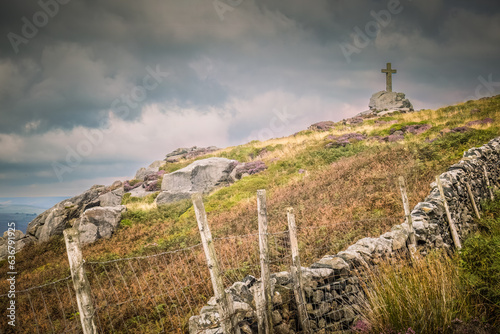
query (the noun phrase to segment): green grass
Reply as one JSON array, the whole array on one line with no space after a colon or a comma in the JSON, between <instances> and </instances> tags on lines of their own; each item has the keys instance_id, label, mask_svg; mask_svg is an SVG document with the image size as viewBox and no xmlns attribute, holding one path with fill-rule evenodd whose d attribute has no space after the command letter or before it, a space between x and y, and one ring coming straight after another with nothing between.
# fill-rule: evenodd
<instances>
[{"instance_id":1,"label":"green grass","mask_svg":"<svg viewBox=\"0 0 500 334\"><path fill-rule=\"evenodd\" d=\"M496 196L497 200L484 205L484 211L482 219L479 220L479 230L465 241L462 249L460 253L460 267L463 273L463 283L470 286L473 292L478 298L482 299L487 310L486 319L492 322L500 323L500 198L500 192L496 192Z\"/></svg>"},{"instance_id":2,"label":"green grass","mask_svg":"<svg viewBox=\"0 0 500 334\"><path fill-rule=\"evenodd\" d=\"M412 261L404 258L396 264L385 262L368 274L364 286L368 301L364 307L364 318L356 327L360 333L384 333L405 331L410 328L417 333L451 333L458 323L466 324L463 326L500 329L500 192L497 192L495 201L485 203L482 219L478 220L479 230L466 239L460 252L451 258L443 253L435 252L424 258L418 257Z\"/></svg>"},{"instance_id":3,"label":"green grass","mask_svg":"<svg viewBox=\"0 0 500 334\"><path fill-rule=\"evenodd\" d=\"M405 331L411 329L417 333L428 334L444 333L456 318L467 322L480 314L475 306L477 302L471 297L470 293L460 282L460 276L456 259L451 259L442 253L433 253L424 258L416 258L409 267L407 259L401 259L396 265L386 262L370 273L364 287L368 302L365 306L363 312L365 328L361 333L387 333ZM356 327L363 327L358 324Z\"/></svg>"}]
</instances>

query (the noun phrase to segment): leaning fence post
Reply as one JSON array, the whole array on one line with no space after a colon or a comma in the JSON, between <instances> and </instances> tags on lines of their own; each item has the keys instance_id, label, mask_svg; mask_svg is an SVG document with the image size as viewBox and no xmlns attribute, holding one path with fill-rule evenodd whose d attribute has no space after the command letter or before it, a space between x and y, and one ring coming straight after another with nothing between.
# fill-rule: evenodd
<instances>
[{"instance_id":1,"label":"leaning fence post","mask_svg":"<svg viewBox=\"0 0 500 334\"><path fill-rule=\"evenodd\" d=\"M475 213L477 218L480 219L480 214L476 204L474 196L471 190L471 188L468 182L465 182L465 183L469 198L471 202Z\"/></svg>"},{"instance_id":2,"label":"leaning fence post","mask_svg":"<svg viewBox=\"0 0 500 334\"><path fill-rule=\"evenodd\" d=\"M408 197L407 195L406 184L405 180L403 176L400 176L399 179L400 192L401 192L403 204L406 220L409 226L410 234L409 233L410 246L416 247L416 239L412 221L411 214Z\"/></svg>"},{"instance_id":3,"label":"leaning fence post","mask_svg":"<svg viewBox=\"0 0 500 334\"><path fill-rule=\"evenodd\" d=\"M485 176L487 188L488 188L490 196L490 198L493 202L494 198L493 189L492 189L489 178L487 169L485 165L483 165L484 176Z\"/></svg>"},{"instance_id":4,"label":"leaning fence post","mask_svg":"<svg viewBox=\"0 0 500 334\"><path fill-rule=\"evenodd\" d=\"M447 218L450 228L451 233L455 246L457 249L461 249L461 244L455 225L452 220L447 201L444 192L442 184L439 176L437 176L436 179L436 183L437 183L441 198L443 202L445 209Z\"/></svg>"},{"instance_id":5,"label":"leaning fence post","mask_svg":"<svg viewBox=\"0 0 500 334\"><path fill-rule=\"evenodd\" d=\"M215 296L219 310L219 314L223 333L227 334L232 333L239 333L238 327L233 316L233 308L231 296L226 293L224 287L222 278L220 273L220 269L207 219L206 213L202 199L201 193L192 194L192 200L203 246L207 261Z\"/></svg>"},{"instance_id":6,"label":"leaning fence post","mask_svg":"<svg viewBox=\"0 0 500 334\"><path fill-rule=\"evenodd\" d=\"M94 310L91 295L90 285L83 267L83 258L80 246L79 232L75 228L70 228L63 231L70 268L73 283L75 291L82 329L84 334L92 334L97 333L97 328L94 319Z\"/></svg>"},{"instance_id":7,"label":"leaning fence post","mask_svg":"<svg viewBox=\"0 0 500 334\"><path fill-rule=\"evenodd\" d=\"M260 258L262 287L264 306L264 314L265 334L273 334L272 311L272 299L270 281L269 261L268 238L267 206L266 205L266 192L263 188L257 191L257 203L258 215L259 237ZM259 325L261 322L259 319Z\"/></svg>"},{"instance_id":8,"label":"leaning fence post","mask_svg":"<svg viewBox=\"0 0 500 334\"><path fill-rule=\"evenodd\" d=\"M290 239L292 258L292 266L290 266L295 298L298 310L299 319L303 333L311 333L311 330L307 313L306 306L305 297L302 282L302 273L298 245L297 234L297 230L293 208L287 208L287 215Z\"/></svg>"}]
</instances>

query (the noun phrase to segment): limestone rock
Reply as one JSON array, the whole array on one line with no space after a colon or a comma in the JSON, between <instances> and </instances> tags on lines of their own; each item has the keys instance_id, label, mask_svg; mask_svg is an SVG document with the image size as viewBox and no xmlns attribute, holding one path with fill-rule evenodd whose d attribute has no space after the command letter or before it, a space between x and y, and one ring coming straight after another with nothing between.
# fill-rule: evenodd
<instances>
[{"instance_id":1,"label":"limestone rock","mask_svg":"<svg viewBox=\"0 0 500 334\"><path fill-rule=\"evenodd\" d=\"M224 158L210 158L196 161L186 167L166 175L163 178L161 189L162 191L158 196L156 200L157 204L165 204L188 198L196 192L207 193L219 186L227 185L235 181L231 175L237 161Z\"/></svg>"},{"instance_id":2,"label":"limestone rock","mask_svg":"<svg viewBox=\"0 0 500 334\"><path fill-rule=\"evenodd\" d=\"M106 207L97 207L86 210L76 225L76 227L80 233L80 239L81 243L91 243L101 238L109 238L120 223L122 212L126 210L126 206L118 205L120 206Z\"/></svg>"},{"instance_id":3,"label":"limestone rock","mask_svg":"<svg viewBox=\"0 0 500 334\"><path fill-rule=\"evenodd\" d=\"M118 189L108 192L99 196L98 198L99 204L101 207L114 206L120 205L124 192L123 188L118 188Z\"/></svg>"},{"instance_id":4,"label":"limestone rock","mask_svg":"<svg viewBox=\"0 0 500 334\"><path fill-rule=\"evenodd\" d=\"M379 91L370 97L369 108L372 110L380 112L387 111L413 111L413 107L410 101L406 99L404 93L391 92L383 91Z\"/></svg>"},{"instance_id":5,"label":"limestone rock","mask_svg":"<svg viewBox=\"0 0 500 334\"><path fill-rule=\"evenodd\" d=\"M151 167L151 166L147 168L141 168L137 171L135 176L134 178L138 180L143 181L150 175L152 174L156 174L159 170L159 167Z\"/></svg>"},{"instance_id":6,"label":"limestone rock","mask_svg":"<svg viewBox=\"0 0 500 334\"><path fill-rule=\"evenodd\" d=\"M37 216L33 221L29 223L27 230L27 234L35 237L40 242L48 241L51 236L63 234L62 233L64 229L70 227L72 221L79 218L83 211L91 207L100 205L97 198L106 191L106 186L93 186L92 188L79 195L67 200L60 202L50 209Z\"/></svg>"}]
</instances>

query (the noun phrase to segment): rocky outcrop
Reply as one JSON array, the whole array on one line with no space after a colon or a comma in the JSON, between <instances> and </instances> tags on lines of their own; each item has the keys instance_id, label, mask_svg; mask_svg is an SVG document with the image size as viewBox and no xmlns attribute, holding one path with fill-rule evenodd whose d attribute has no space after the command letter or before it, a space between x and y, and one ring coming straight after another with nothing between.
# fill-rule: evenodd
<instances>
[{"instance_id":1,"label":"rocky outcrop","mask_svg":"<svg viewBox=\"0 0 500 334\"><path fill-rule=\"evenodd\" d=\"M99 204L98 205L102 207L116 206L121 204L122 198L124 194L124 191L122 187L117 189L103 194L98 197L97 200Z\"/></svg>"},{"instance_id":2,"label":"rocky outcrop","mask_svg":"<svg viewBox=\"0 0 500 334\"><path fill-rule=\"evenodd\" d=\"M190 198L191 195L197 192L207 193L220 186L227 185L235 181L234 177L231 175L238 161L222 158L209 158L196 161L186 167L169 174L164 175L161 187L161 191L156 200L156 204L165 204L184 199Z\"/></svg>"},{"instance_id":3,"label":"rocky outcrop","mask_svg":"<svg viewBox=\"0 0 500 334\"><path fill-rule=\"evenodd\" d=\"M13 243L14 251L17 252L26 246L34 242L34 238L27 236L20 230L16 230L13 232L4 231L3 237L0 237L0 259L7 258L9 251L8 247L9 245L9 238Z\"/></svg>"},{"instance_id":4,"label":"rocky outcrop","mask_svg":"<svg viewBox=\"0 0 500 334\"><path fill-rule=\"evenodd\" d=\"M370 97L369 107L372 112L376 112L380 114L382 112L404 111L406 112L413 111L413 107L410 101L406 98L404 93L381 91L372 95L371 99Z\"/></svg>"},{"instance_id":5,"label":"rocky outcrop","mask_svg":"<svg viewBox=\"0 0 500 334\"><path fill-rule=\"evenodd\" d=\"M166 163L165 161L157 160L151 164L146 168L143 167L138 170L134 178L135 180L144 181L148 180L149 179L151 175L155 175L159 172L161 167L165 165Z\"/></svg>"},{"instance_id":6,"label":"rocky outcrop","mask_svg":"<svg viewBox=\"0 0 500 334\"><path fill-rule=\"evenodd\" d=\"M195 146L189 148L179 148L170 153L166 155L165 161L168 163L173 163L177 162L182 159L192 159L202 155L204 155L215 151L219 149L215 146L211 146L206 148L199 148Z\"/></svg>"},{"instance_id":7,"label":"rocky outcrop","mask_svg":"<svg viewBox=\"0 0 500 334\"><path fill-rule=\"evenodd\" d=\"M16 234L16 251L20 250L24 247L32 243L47 242L52 236L62 235L64 229L74 226L81 218L86 213L93 209L100 209L120 206L124 192L122 182L117 181L108 187L99 185L94 186L83 193L70 199L62 201L57 204L36 217L28 226L26 235L22 235ZM109 219L110 215L107 209L106 214L101 217L106 218L102 224L102 228L97 230L97 236L102 237L110 235L109 226L116 228L117 222ZM4 258L7 251L7 246L6 239L0 238L0 259ZM99 212L103 210L96 210Z\"/></svg>"},{"instance_id":8,"label":"rocky outcrop","mask_svg":"<svg viewBox=\"0 0 500 334\"><path fill-rule=\"evenodd\" d=\"M122 212L126 211L126 207L122 205L116 206L96 207L86 210L75 224L74 226L80 233L80 243L91 243L101 238L109 238L117 227L119 226Z\"/></svg>"},{"instance_id":9,"label":"rocky outcrop","mask_svg":"<svg viewBox=\"0 0 500 334\"><path fill-rule=\"evenodd\" d=\"M97 200L99 196L106 192L106 186L93 186L92 188L79 195L67 200L60 202L50 209L38 216L28 225L27 234L35 237L38 242L48 241L50 237L62 234L63 230L71 226L73 221L79 218L86 209L100 205Z\"/></svg>"},{"instance_id":10,"label":"rocky outcrop","mask_svg":"<svg viewBox=\"0 0 500 334\"><path fill-rule=\"evenodd\" d=\"M360 315L364 297L360 281L365 270L379 263L381 259L398 256L415 250L407 244L412 232L408 223L393 226L391 230L377 238L364 238L335 255L326 255L309 268L302 268L305 300L310 328L315 332L338 332L350 329ZM500 189L500 136L479 148L473 148L465 152L462 160L450 167L448 171L439 176L452 219L461 241L476 228L473 217L474 211L465 183L469 184L475 201L481 211L481 203L491 196L491 187ZM410 215L417 244L416 251L424 255L433 249L455 249L442 200L437 185L432 182L430 193L424 201L417 204ZM271 275L270 281L273 299L273 320L275 332L284 333L293 333L299 328L296 313L289 310L296 309L291 282L290 272L281 272ZM237 321L243 333L257 333L257 317L254 297L261 282L249 276L241 282L235 283L225 291L232 297ZM209 303L209 307L203 307L199 315L191 317L189 323L190 333L206 334L215 333L220 329L218 309L213 297Z\"/></svg>"}]
</instances>

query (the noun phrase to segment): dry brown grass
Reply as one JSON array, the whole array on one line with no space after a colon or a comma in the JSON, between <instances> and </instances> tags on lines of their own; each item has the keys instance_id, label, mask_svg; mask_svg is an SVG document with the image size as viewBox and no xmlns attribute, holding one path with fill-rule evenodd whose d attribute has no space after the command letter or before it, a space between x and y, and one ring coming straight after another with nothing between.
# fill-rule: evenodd
<instances>
[{"instance_id":1,"label":"dry brown grass","mask_svg":"<svg viewBox=\"0 0 500 334\"><path fill-rule=\"evenodd\" d=\"M294 207L299 228L299 243L303 265L309 265L327 253L334 254L362 237L377 236L387 231L393 225L402 222L403 210L396 180L399 175L405 176L408 186L410 205L414 205L428 194L430 182L452 162L449 158L422 162L410 148L410 144L420 142L422 138L413 137L402 144L382 144L376 141L367 141L364 145L369 148L356 155L338 160L334 163L310 167L306 173L288 175L271 180L268 188L268 218L272 235L273 251L272 258L273 270L287 269L289 258L286 235L279 233L287 230L286 207ZM116 285L117 297L110 285L101 290L95 285L107 273L97 266L96 275L88 268L97 298L96 304L104 311L104 321L117 326L116 331L156 332L163 327L185 332L189 315L196 313L212 294L202 251L190 251L177 258L165 260L163 264L150 267L146 259L132 265L141 266L139 280L135 278L132 270L127 271L128 286L119 288L120 270L109 266L107 274ZM127 207L136 214L146 217L141 223L124 224L109 240L101 240L83 248L86 261L102 261L140 255L147 255L186 247L199 243L199 235L191 208L179 217L164 218L148 214L160 211L151 204L131 203ZM209 221L214 237L241 236L216 240L215 244L223 267L225 281L227 285L249 274L258 275L256 196L241 198L231 209L212 207L209 214ZM30 247L17 255L18 290L40 285L69 275L64 245L59 237L50 242ZM317 132L247 144L257 149L281 145L261 158L269 164L294 158L313 148L322 148L327 135L378 130L391 127L365 124L360 126L340 128L324 132ZM450 117L460 117L465 121L484 118L485 115L470 115L467 107L449 111L428 111L397 116L400 122L427 120L443 127ZM150 293L155 296L141 299L144 304L139 308L127 298L129 292L141 297L141 286L138 282L160 289L168 289L169 293ZM160 279L167 281L167 276L158 276L158 268L169 275L172 285L158 284ZM22 316L33 321L33 313L28 307ZM54 317L58 314L54 295L47 292L51 303L55 304ZM230 152L235 148L227 148L211 154L218 155ZM0 277L7 273L7 265L0 266ZM101 303L107 298L115 298L110 306ZM1 280L0 291L7 291L6 281ZM39 308L35 313L41 317L46 310ZM157 310L157 305L169 305L167 309ZM486 102L478 101L478 106L486 108ZM165 322L165 318L172 319L170 325Z\"/></svg>"}]
</instances>

